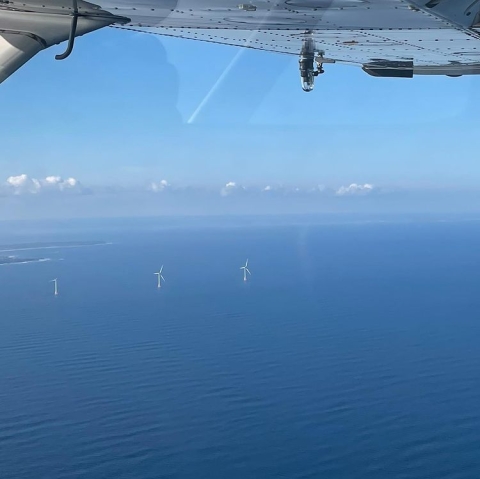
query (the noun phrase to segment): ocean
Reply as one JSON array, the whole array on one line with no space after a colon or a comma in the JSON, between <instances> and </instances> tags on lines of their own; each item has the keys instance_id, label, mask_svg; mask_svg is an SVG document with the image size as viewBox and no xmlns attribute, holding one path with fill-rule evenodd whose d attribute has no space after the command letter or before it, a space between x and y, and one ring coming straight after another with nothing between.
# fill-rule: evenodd
<instances>
[{"instance_id":1,"label":"ocean","mask_svg":"<svg viewBox=\"0 0 480 479\"><path fill-rule=\"evenodd\" d=\"M480 478L480 292L480 222L450 220L266 222L155 219L4 224L0 229L0 246L39 243L52 247L12 253L49 261L0 265L0 477L4 479L291 478L447 479ZM248 257L252 275L245 284L240 268ZM158 291L154 273L163 265L164 285ZM54 297L52 279L58 278L59 295ZM109 244L74 246L69 243L97 242Z\"/></svg>"}]
</instances>

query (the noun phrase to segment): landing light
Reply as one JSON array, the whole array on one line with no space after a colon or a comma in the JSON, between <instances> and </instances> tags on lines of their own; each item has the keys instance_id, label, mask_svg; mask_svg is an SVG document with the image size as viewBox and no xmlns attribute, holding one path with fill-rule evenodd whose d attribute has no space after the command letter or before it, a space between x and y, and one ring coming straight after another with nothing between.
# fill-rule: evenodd
<instances>
[{"instance_id":1,"label":"landing light","mask_svg":"<svg viewBox=\"0 0 480 479\"><path fill-rule=\"evenodd\" d=\"M312 91L314 88L314 79L313 74L312 76L307 79L308 78L302 78L302 82L301 83L303 91L308 92Z\"/></svg>"},{"instance_id":2,"label":"landing light","mask_svg":"<svg viewBox=\"0 0 480 479\"><path fill-rule=\"evenodd\" d=\"M315 77L314 62L314 54L301 54L299 60L299 65L301 80L302 89L307 92L313 91L314 86Z\"/></svg>"}]
</instances>

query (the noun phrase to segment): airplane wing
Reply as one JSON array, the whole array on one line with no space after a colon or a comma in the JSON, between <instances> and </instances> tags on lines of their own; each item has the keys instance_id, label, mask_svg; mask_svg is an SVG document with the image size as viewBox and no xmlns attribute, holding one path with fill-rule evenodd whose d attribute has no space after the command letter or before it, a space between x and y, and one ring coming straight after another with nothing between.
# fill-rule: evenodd
<instances>
[{"instance_id":1,"label":"airplane wing","mask_svg":"<svg viewBox=\"0 0 480 479\"><path fill-rule=\"evenodd\" d=\"M239 46L298 56L302 84L308 92L316 76L324 71L324 65L331 63L345 63L360 66L366 73L381 77L411 77L415 75L448 75L480 74L480 0L474 0L313 0L251 0L247 3L236 0L97 0L96 4L78 0L0 0L0 83L42 49L69 39L67 50L60 58L69 56L75 37L106 26L189 39Z\"/></svg>"}]
</instances>

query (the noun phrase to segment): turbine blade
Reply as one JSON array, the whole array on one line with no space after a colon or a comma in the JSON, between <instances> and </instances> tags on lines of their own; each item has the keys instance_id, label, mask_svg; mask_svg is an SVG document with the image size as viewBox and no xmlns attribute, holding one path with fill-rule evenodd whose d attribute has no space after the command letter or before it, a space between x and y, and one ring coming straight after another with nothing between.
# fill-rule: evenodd
<instances>
[{"instance_id":1,"label":"turbine blade","mask_svg":"<svg viewBox=\"0 0 480 479\"><path fill-rule=\"evenodd\" d=\"M251 276L251 273L247 267L246 270Z\"/></svg>"},{"instance_id":2,"label":"turbine blade","mask_svg":"<svg viewBox=\"0 0 480 479\"><path fill-rule=\"evenodd\" d=\"M247 258L245 266L246 268L248 265L248 261L249 261Z\"/></svg>"},{"instance_id":3,"label":"turbine blade","mask_svg":"<svg viewBox=\"0 0 480 479\"><path fill-rule=\"evenodd\" d=\"M160 271L158 272L162 273L163 269L164 266L162 264Z\"/></svg>"},{"instance_id":4,"label":"turbine blade","mask_svg":"<svg viewBox=\"0 0 480 479\"><path fill-rule=\"evenodd\" d=\"M163 275L160 275L161 279L165 282L165 277L164 279Z\"/></svg>"}]
</instances>

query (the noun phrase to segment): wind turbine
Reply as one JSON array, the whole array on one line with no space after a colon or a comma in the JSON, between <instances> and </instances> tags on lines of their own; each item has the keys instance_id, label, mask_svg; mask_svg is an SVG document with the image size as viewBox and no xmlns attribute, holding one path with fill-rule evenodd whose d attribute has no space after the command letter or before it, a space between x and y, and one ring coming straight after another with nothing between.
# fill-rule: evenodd
<instances>
[{"instance_id":1,"label":"wind turbine","mask_svg":"<svg viewBox=\"0 0 480 479\"><path fill-rule=\"evenodd\" d=\"M239 268L242 270L243 270L244 277L243 278L245 283L247 280L247 272L250 276L251 274L251 273L248 268L248 260L247 258L245 265Z\"/></svg>"},{"instance_id":2,"label":"wind turbine","mask_svg":"<svg viewBox=\"0 0 480 479\"><path fill-rule=\"evenodd\" d=\"M161 287L162 281L165 282L165 279L162 274L163 269L163 265L162 265L160 270L158 271L160 272L156 272L153 274L157 275L158 280L157 287L158 288L160 289Z\"/></svg>"},{"instance_id":3,"label":"wind turbine","mask_svg":"<svg viewBox=\"0 0 480 479\"><path fill-rule=\"evenodd\" d=\"M58 282L57 278L54 279L49 282L53 282L54 284L54 295L57 296L58 294Z\"/></svg>"}]
</instances>

